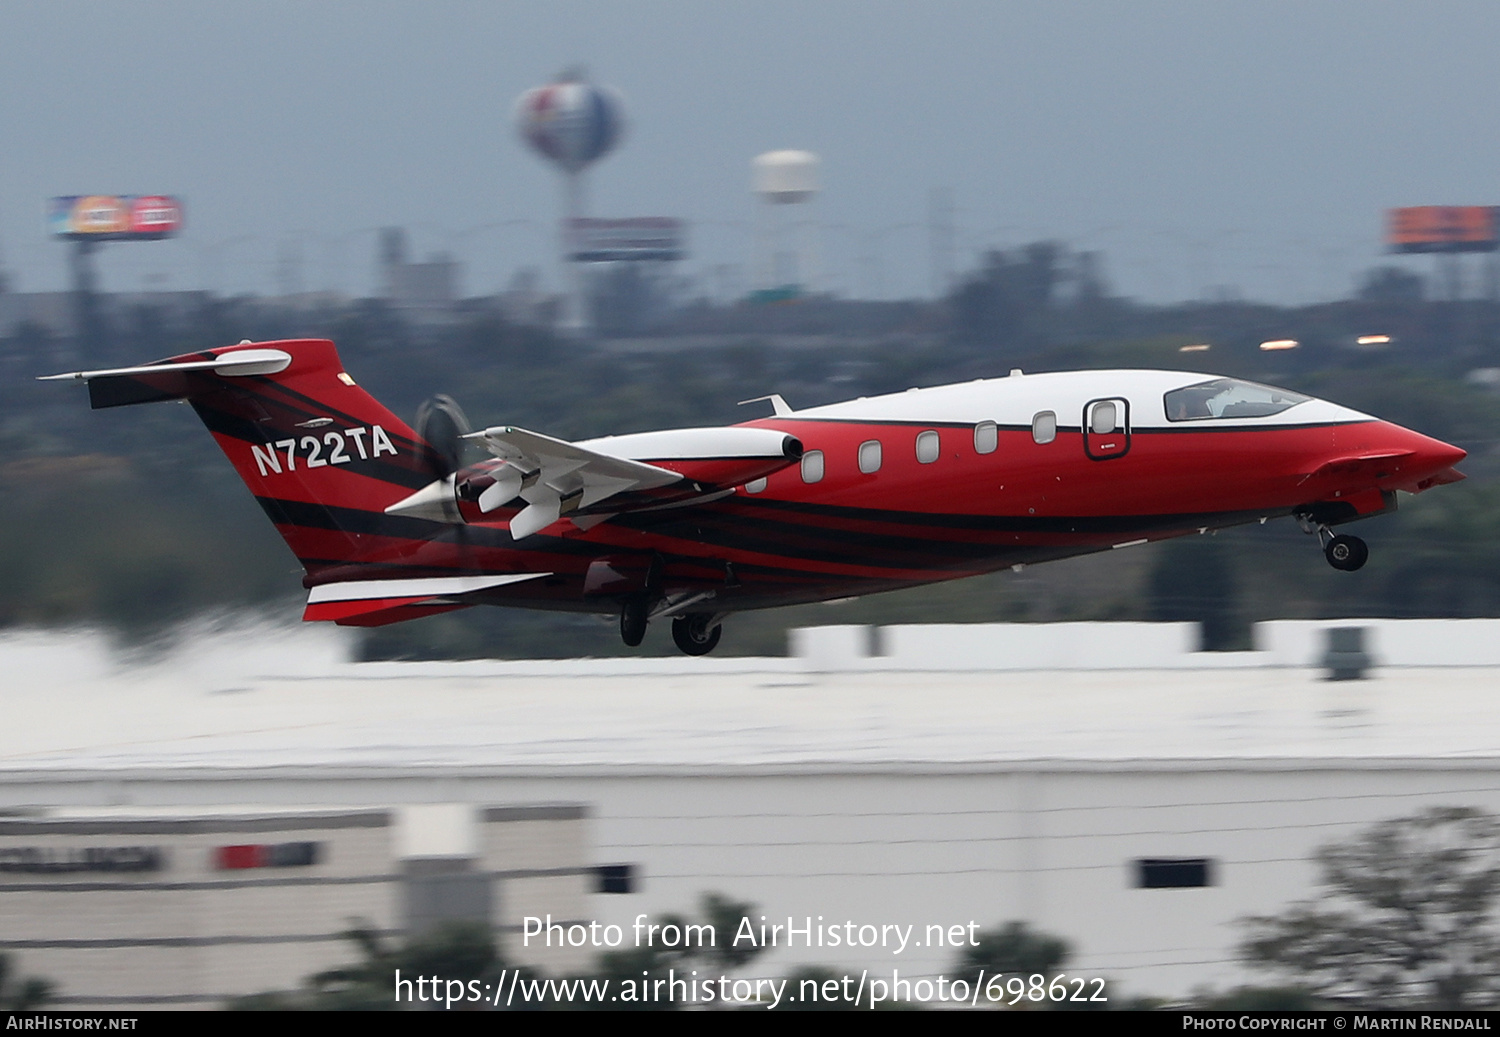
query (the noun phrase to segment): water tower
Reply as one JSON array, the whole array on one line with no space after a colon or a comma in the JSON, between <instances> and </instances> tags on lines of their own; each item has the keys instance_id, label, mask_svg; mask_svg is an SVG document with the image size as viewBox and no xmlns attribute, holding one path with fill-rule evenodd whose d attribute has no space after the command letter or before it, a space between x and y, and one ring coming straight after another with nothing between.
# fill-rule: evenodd
<instances>
[{"instance_id":1,"label":"water tower","mask_svg":"<svg viewBox=\"0 0 1500 1037\"><path fill-rule=\"evenodd\" d=\"M753 190L761 202L756 220L755 297L764 301L790 300L803 294L815 278L816 249L815 226L796 207L812 200L818 190L819 159L814 153L797 150L777 150L758 155L753 161Z\"/></svg>"},{"instance_id":2,"label":"water tower","mask_svg":"<svg viewBox=\"0 0 1500 1037\"><path fill-rule=\"evenodd\" d=\"M521 136L536 152L559 168L564 178L564 213L560 228L561 262L568 288L562 326L577 335L586 330L582 275L577 263L569 259L573 254L572 239L577 222L586 216L584 171L618 145L624 129L623 103L617 90L588 83L581 71L573 70L558 77L558 81L526 91L516 102L516 117Z\"/></svg>"}]
</instances>

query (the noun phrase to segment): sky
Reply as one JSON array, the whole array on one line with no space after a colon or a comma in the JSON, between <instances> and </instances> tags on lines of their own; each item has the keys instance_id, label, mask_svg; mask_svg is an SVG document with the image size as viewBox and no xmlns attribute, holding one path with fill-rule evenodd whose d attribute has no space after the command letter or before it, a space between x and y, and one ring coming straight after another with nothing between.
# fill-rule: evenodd
<instances>
[{"instance_id":1,"label":"sky","mask_svg":"<svg viewBox=\"0 0 1500 1037\"><path fill-rule=\"evenodd\" d=\"M1227 294L1289 304L1345 296L1362 270L1389 261L1428 274L1430 259L1382 257L1383 210L1403 204L1500 204L1499 64L1500 4L1485 2L1074 0L549 0L542 2L271 0L0 1L0 261L18 291L56 290L67 285L66 246L46 237L46 199L58 194L174 194L185 200L186 228L178 241L105 245L99 267L106 290L191 289L272 294L284 286L367 295L374 291L376 228L404 225L418 256L448 250L465 263L464 292L490 295L529 265L555 285L560 177L518 138L512 109L519 94L578 64L625 96L628 125L622 144L588 173L589 212L604 217L675 215L691 222L682 272L711 294L748 288L755 272L750 160L767 149L804 148L821 156L822 193L798 212L812 232L814 287L863 298L930 296L938 276L929 232L933 191L951 198L955 268L970 268L986 250L1046 239L1100 252L1115 292L1160 302Z\"/></svg>"}]
</instances>

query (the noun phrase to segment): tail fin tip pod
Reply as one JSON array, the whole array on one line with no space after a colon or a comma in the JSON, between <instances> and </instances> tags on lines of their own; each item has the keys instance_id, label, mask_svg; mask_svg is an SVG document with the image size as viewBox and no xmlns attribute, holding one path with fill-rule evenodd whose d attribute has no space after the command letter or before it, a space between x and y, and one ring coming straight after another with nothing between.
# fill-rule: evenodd
<instances>
[{"instance_id":1,"label":"tail fin tip pod","mask_svg":"<svg viewBox=\"0 0 1500 1037\"><path fill-rule=\"evenodd\" d=\"M189 402L306 570L310 586L320 571L365 562L405 540L425 540L431 528L414 529L413 519L386 515L384 509L432 481L431 450L407 424L359 387L346 372L331 340L307 339L238 344L173 357L145 365L47 376L49 380L85 381L93 409L179 399Z\"/></svg>"}]
</instances>

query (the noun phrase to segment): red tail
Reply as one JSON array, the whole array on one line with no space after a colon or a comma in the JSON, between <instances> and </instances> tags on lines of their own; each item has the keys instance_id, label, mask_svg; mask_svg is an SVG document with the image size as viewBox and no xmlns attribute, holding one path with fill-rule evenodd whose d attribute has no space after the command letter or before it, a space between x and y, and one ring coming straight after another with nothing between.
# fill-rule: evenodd
<instances>
[{"instance_id":1,"label":"red tail","mask_svg":"<svg viewBox=\"0 0 1500 1037\"><path fill-rule=\"evenodd\" d=\"M434 479L430 450L405 423L358 386L343 368L333 343L326 340L291 340L238 345L180 356L144 367L89 374L91 401L95 408L178 398L187 398L312 578L331 568L367 561L385 552L392 537L405 538L409 521L384 515L384 509Z\"/></svg>"}]
</instances>

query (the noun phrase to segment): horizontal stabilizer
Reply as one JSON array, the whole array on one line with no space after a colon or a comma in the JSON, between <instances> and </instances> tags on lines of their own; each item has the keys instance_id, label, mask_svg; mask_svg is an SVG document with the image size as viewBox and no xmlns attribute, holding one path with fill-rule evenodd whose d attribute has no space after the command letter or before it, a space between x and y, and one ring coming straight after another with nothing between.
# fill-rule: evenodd
<instances>
[{"instance_id":1,"label":"horizontal stabilizer","mask_svg":"<svg viewBox=\"0 0 1500 1037\"><path fill-rule=\"evenodd\" d=\"M551 573L513 573L470 576L344 581L311 587L303 619L309 621L326 620L355 625L380 625L420 615L468 606L462 596L506 585L544 577ZM377 614L390 613L390 618L380 619Z\"/></svg>"},{"instance_id":2,"label":"horizontal stabilizer","mask_svg":"<svg viewBox=\"0 0 1500 1037\"><path fill-rule=\"evenodd\" d=\"M211 375L227 377L279 374L291 364L292 356L283 350L268 348L247 348L224 352L209 360L164 361L146 365L41 376L38 380L83 381L89 385L91 406L95 409L183 398L202 387L201 380L195 385L192 376Z\"/></svg>"}]
</instances>

